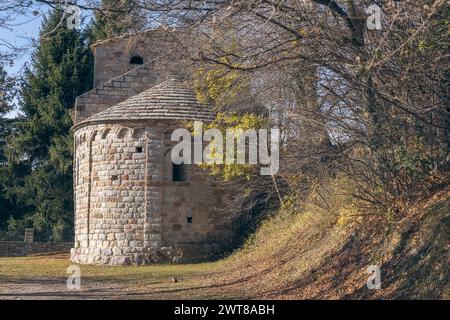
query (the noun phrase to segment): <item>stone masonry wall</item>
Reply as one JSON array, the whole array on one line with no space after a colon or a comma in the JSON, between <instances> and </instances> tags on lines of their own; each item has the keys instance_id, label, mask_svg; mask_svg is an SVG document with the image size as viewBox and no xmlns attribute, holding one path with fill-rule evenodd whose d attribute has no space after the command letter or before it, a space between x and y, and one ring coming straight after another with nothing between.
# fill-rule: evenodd
<instances>
[{"instance_id":1,"label":"stone masonry wall","mask_svg":"<svg viewBox=\"0 0 450 320\"><path fill-rule=\"evenodd\" d=\"M183 256L180 260L195 261L200 261L217 256L229 249L233 235L231 224L231 214L225 211L227 201L231 194L230 190L226 189L223 184L219 183L210 175L208 171L195 165L187 165L186 181L172 182L172 163L170 157L170 151L175 142L170 141L170 133L176 128L172 126L166 130L165 141L164 181L162 215L162 227L163 241L165 245L178 248L178 250Z\"/></svg>"},{"instance_id":2,"label":"stone masonry wall","mask_svg":"<svg viewBox=\"0 0 450 320\"><path fill-rule=\"evenodd\" d=\"M74 188L75 192L75 242L71 254L71 261L78 263L110 264L114 265L147 263L164 260L179 261L195 261L204 260L221 253L229 247L232 235L230 224L222 207L226 203L227 191L220 188L206 172L195 166L186 166L188 181L172 182L172 164L170 160L170 151L173 144L170 140L170 132L180 125L169 121L129 121L121 124L92 124L75 130ZM180 79L192 74L191 60L186 58L194 53L196 41L189 38L189 34L171 30L158 29L102 41L92 46L95 58L94 69L94 88L77 98L73 120L75 124L126 99L139 93L166 79L169 74L176 74ZM142 57L143 65L131 64L131 57Z\"/></svg>"},{"instance_id":3,"label":"stone masonry wall","mask_svg":"<svg viewBox=\"0 0 450 320\"><path fill-rule=\"evenodd\" d=\"M120 102L149 88L155 84L157 78L153 75L152 68L152 61L135 68L128 72L102 84L91 90L77 97L76 102L74 123L77 123L90 116L106 109Z\"/></svg>"},{"instance_id":4,"label":"stone masonry wall","mask_svg":"<svg viewBox=\"0 0 450 320\"><path fill-rule=\"evenodd\" d=\"M177 33L172 31L156 30L149 31L126 37L120 37L100 42L92 46L94 54L94 88L78 97L76 101L74 116L73 120L75 124L92 115L101 111L145 90L166 79L167 75L174 73L181 77L185 74L189 74L188 68L189 60L182 57L186 51L184 47L188 41ZM134 55L143 58L143 65L130 64L130 60Z\"/></svg>"},{"instance_id":5,"label":"stone masonry wall","mask_svg":"<svg viewBox=\"0 0 450 320\"><path fill-rule=\"evenodd\" d=\"M180 66L187 61L182 62L182 54L186 51L188 47L192 47L193 43L188 40L186 33L180 33L174 30L155 29L102 41L97 43L92 46L95 58L94 65L94 87L106 82L133 69L136 65L130 64L131 58L137 56L143 58L143 63L154 62L156 75L166 75L174 72L178 73L184 69Z\"/></svg>"},{"instance_id":6,"label":"stone masonry wall","mask_svg":"<svg viewBox=\"0 0 450 320\"><path fill-rule=\"evenodd\" d=\"M19 241L0 241L0 257L15 256L25 256L35 254L43 254L54 253L67 252L73 247L73 243L63 242L39 242L27 243Z\"/></svg>"},{"instance_id":7,"label":"stone masonry wall","mask_svg":"<svg viewBox=\"0 0 450 320\"><path fill-rule=\"evenodd\" d=\"M75 133L78 140L76 151L76 168L75 177L76 203L75 248L81 248L80 263L99 263L124 264L129 260L136 261L140 259L144 243L145 205L145 181L146 155L144 151L146 140L144 129L134 131L117 125L98 125L85 128ZM136 148L143 148L140 153ZM114 261L110 260L114 255Z\"/></svg>"},{"instance_id":8,"label":"stone masonry wall","mask_svg":"<svg viewBox=\"0 0 450 320\"><path fill-rule=\"evenodd\" d=\"M172 164L170 160L170 150L173 144L170 140L171 129L166 123L149 121L143 123L89 125L75 132L76 149L75 164L75 245L72 251L71 260L78 263L119 264L140 264L164 260L179 261L194 261L207 259L223 251L230 242L231 232L228 221L221 219L224 213L219 210L226 192L217 188L207 173L191 165L187 172L188 181L172 182Z\"/></svg>"}]
</instances>

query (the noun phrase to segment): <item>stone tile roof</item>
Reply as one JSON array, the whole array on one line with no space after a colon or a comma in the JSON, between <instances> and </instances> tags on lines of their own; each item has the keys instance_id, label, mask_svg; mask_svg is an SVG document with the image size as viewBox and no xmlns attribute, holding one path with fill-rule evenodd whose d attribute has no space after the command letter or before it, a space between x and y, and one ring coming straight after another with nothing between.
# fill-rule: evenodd
<instances>
[{"instance_id":1,"label":"stone tile roof","mask_svg":"<svg viewBox=\"0 0 450 320\"><path fill-rule=\"evenodd\" d=\"M90 123L115 122L134 120L191 120L210 121L214 119L214 114L211 108L200 103L196 98L194 92L180 81L174 77L169 77L169 79L141 93L131 97L82 121L74 126L77 127Z\"/></svg>"}]
</instances>

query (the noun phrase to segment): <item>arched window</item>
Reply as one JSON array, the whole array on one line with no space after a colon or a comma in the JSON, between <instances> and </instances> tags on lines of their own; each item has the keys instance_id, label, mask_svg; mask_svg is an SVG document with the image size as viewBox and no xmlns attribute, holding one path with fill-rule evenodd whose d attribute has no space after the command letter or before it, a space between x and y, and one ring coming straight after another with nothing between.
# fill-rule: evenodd
<instances>
[{"instance_id":1,"label":"arched window","mask_svg":"<svg viewBox=\"0 0 450 320\"><path fill-rule=\"evenodd\" d=\"M140 56L132 56L130 60L130 64L135 65L141 65L145 62L143 62L143 58Z\"/></svg>"}]
</instances>

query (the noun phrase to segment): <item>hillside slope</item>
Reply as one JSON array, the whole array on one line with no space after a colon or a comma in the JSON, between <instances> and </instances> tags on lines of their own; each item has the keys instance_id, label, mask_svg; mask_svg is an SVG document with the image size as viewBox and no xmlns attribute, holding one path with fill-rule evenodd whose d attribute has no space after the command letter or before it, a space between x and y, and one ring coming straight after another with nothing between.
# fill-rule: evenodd
<instances>
[{"instance_id":1,"label":"hillside slope","mask_svg":"<svg viewBox=\"0 0 450 320\"><path fill-rule=\"evenodd\" d=\"M389 222L381 216L370 216L360 217L351 223L341 223L336 215L307 212L286 217L275 217L266 222L254 236L250 244L219 264L218 270L213 273L211 286L220 289L224 295L255 299L267 298L282 299L386 299L428 298L449 299L448 243L450 210L450 192L446 190L438 193L433 197L412 206L406 215L394 222ZM367 286L368 276L367 269L369 265L379 265L381 270L381 290L369 290Z\"/></svg>"}]
</instances>

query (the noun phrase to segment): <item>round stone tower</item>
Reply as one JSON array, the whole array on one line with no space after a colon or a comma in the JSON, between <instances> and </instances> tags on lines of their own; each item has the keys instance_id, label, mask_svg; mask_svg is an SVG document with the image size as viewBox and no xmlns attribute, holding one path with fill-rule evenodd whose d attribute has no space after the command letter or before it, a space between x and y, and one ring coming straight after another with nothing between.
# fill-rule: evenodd
<instances>
[{"instance_id":1,"label":"round stone tower","mask_svg":"<svg viewBox=\"0 0 450 320\"><path fill-rule=\"evenodd\" d=\"M204 170L195 165L174 165L171 160L171 149L175 143L170 138L174 129L183 127L186 120L212 121L213 117L211 110L197 101L194 92L177 79L171 78L164 82L94 115L78 123L73 127L75 144L74 179L75 201L75 244L71 252L71 262L86 264L108 264L113 265L144 264L166 260L178 262L197 261L211 258L227 249L231 241L231 223L221 209L227 194Z\"/></svg>"}]
</instances>

